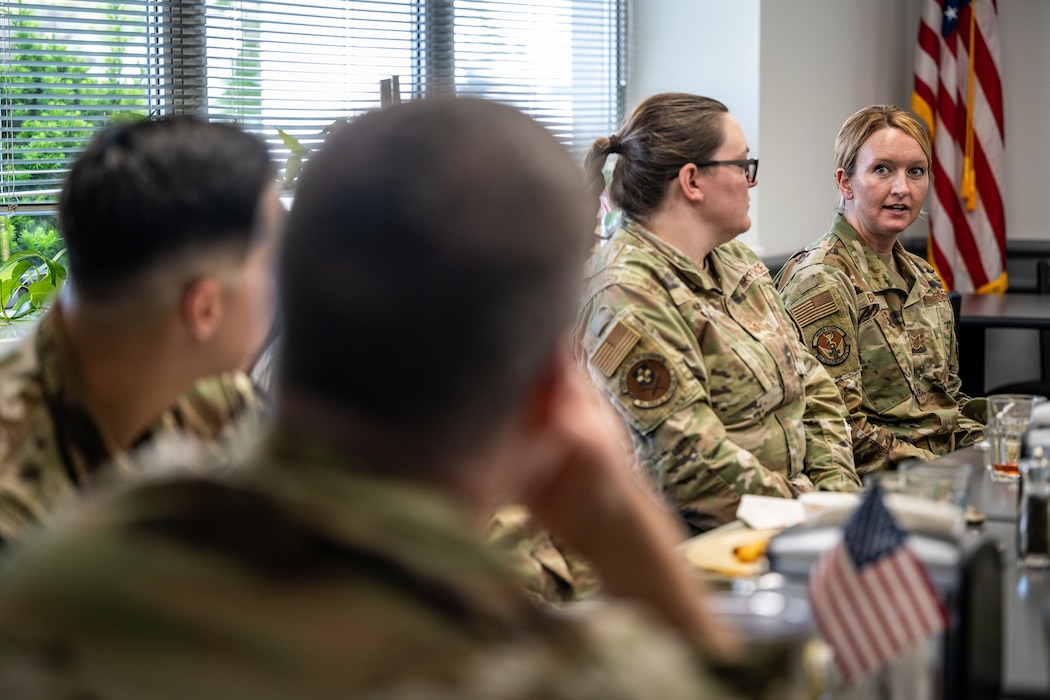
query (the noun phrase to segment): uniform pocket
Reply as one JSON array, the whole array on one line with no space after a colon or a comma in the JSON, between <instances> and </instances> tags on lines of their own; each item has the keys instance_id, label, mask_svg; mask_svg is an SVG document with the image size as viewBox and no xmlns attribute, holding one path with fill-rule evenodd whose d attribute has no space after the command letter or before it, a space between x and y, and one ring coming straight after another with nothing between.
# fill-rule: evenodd
<instances>
[{"instance_id":1,"label":"uniform pocket","mask_svg":"<svg viewBox=\"0 0 1050 700\"><path fill-rule=\"evenodd\" d=\"M867 403L879 414L885 414L900 404L911 400L913 393L911 382L912 368L911 340L905 327L902 314L880 305L875 299L871 304L859 309L857 341L861 367L861 387Z\"/></svg>"}]
</instances>

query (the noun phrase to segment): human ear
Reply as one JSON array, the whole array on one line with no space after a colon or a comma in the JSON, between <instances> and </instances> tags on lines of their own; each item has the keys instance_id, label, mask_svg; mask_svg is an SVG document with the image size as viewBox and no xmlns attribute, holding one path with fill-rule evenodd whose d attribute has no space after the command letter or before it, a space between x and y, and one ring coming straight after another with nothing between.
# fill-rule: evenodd
<instances>
[{"instance_id":1,"label":"human ear","mask_svg":"<svg viewBox=\"0 0 1050 700\"><path fill-rule=\"evenodd\" d=\"M690 163L681 167L676 180L681 188L686 199L690 201L700 202L704 202L704 194L701 190L698 181L699 170L694 164Z\"/></svg>"},{"instance_id":2,"label":"human ear","mask_svg":"<svg viewBox=\"0 0 1050 700\"><path fill-rule=\"evenodd\" d=\"M853 192L849 176L843 168L838 168L835 174L837 185L840 192L844 199L849 200L853 199Z\"/></svg>"},{"instance_id":3,"label":"human ear","mask_svg":"<svg viewBox=\"0 0 1050 700\"><path fill-rule=\"evenodd\" d=\"M207 277L202 277L189 284L183 292L181 307L182 319L191 336L200 342L206 342L214 336L221 324L223 313L223 289L217 280Z\"/></svg>"}]
</instances>

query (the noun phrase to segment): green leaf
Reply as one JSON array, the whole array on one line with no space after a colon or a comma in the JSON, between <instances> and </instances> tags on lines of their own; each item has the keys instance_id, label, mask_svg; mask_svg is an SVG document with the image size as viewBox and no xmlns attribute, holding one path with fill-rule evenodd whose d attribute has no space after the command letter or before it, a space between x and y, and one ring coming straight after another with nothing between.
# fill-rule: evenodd
<instances>
[{"instance_id":1,"label":"green leaf","mask_svg":"<svg viewBox=\"0 0 1050 700\"><path fill-rule=\"evenodd\" d=\"M292 154L301 158L306 156L310 153L310 149L302 145L298 138L278 128L277 131L282 141Z\"/></svg>"},{"instance_id":2,"label":"green leaf","mask_svg":"<svg viewBox=\"0 0 1050 700\"><path fill-rule=\"evenodd\" d=\"M50 281L50 277L43 280L32 283L28 286L28 297L32 308L38 308L48 302L57 291L56 286Z\"/></svg>"},{"instance_id":3,"label":"green leaf","mask_svg":"<svg viewBox=\"0 0 1050 700\"><path fill-rule=\"evenodd\" d=\"M45 261L48 259L43 254L35 250L24 250L10 256L0 267L0 269L14 262L27 259L36 258L40 259L41 261Z\"/></svg>"},{"instance_id":4,"label":"green leaf","mask_svg":"<svg viewBox=\"0 0 1050 700\"><path fill-rule=\"evenodd\" d=\"M33 328L43 312L41 309L28 313L16 319L10 319L5 316L1 318L8 319L0 323L0 339L8 339L24 337Z\"/></svg>"},{"instance_id":5,"label":"green leaf","mask_svg":"<svg viewBox=\"0 0 1050 700\"><path fill-rule=\"evenodd\" d=\"M110 124L115 125L127 125L146 120L150 116L142 112L119 112L114 114L110 115L109 120Z\"/></svg>"},{"instance_id":6,"label":"green leaf","mask_svg":"<svg viewBox=\"0 0 1050 700\"><path fill-rule=\"evenodd\" d=\"M0 325L7 324L13 321L42 311L61 287L68 275L67 268L56 260L66 252L62 249L51 259L36 250L27 250L14 254L0 265Z\"/></svg>"},{"instance_id":7,"label":"green leaf","mask_svg":"<svg viewBox=\"0 0 1050 700\"><path fill-rule=\"evenodd\" d=\"M35 310L32 305L30 295L26 294L21 297L19 302L15 307L15 308L8 312L8 319L18 319L34 311Z\"/></svg>"},{"instance_id":8,"label":"green leaf","mask_svg":"<svg viewBox=\"0 0 1050 700\"><path fill-rule=\"evenodd\" d=\"M7 281L18 281L27 270L34 267L33 263L25 259L17 259L13 256L6 262L0 266L0 280Z\"/></svg>"},{"instance_id":9,"label":"green leaf","mask_svg":"<svg viewBox=\"0 0 1050 700\"><path fill-rule=\"evenodd\" d=\"M294 155L289 157L286 163L284 181L285 185L290 186L296 181L302 169L302 159L298 156Z\"/></svg>"},{"instance_id":10,"label":"green leaf","mask_svg":"<svg viewBox=\"0 0 1050 700\"><path fill-rule=\"evenodd\" d=\"M22 277L23 273L34 266L27 260L23 259L17 261L8 268L6 263L0 269L0 303L5 307L9 306L14 299L12 297L17 295L19 289L23 286Z\"/></svg>"}]
</instances>

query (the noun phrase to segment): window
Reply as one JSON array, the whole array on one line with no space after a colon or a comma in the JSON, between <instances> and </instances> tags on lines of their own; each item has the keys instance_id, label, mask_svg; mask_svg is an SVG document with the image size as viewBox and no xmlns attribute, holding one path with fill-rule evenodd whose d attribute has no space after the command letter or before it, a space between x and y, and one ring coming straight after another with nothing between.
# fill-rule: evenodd
<instances>
[{"instance_id":1,"label":"window","mask_svg":"<svg viewBox=\"0 0 1050 700\"><path fill-rule=\"evenodd\" d=\"M101 2L70 0L12 0L0 2L0 202L7 210L0 220L5 252L13 220L53 212L59 189L73 159L95 131L116 119L133 119L152 114L192 112L235 121L268 140L282 166L290 155L278 129L311 148L322 142L328 125L380 105L382 80L404 100L442 93L482 96L514 105L548 125L564 143L581 152L598 136L614 132L622 116L626 0L384 0L141 0L137 2Z\"/></svg>"}]
</instances>

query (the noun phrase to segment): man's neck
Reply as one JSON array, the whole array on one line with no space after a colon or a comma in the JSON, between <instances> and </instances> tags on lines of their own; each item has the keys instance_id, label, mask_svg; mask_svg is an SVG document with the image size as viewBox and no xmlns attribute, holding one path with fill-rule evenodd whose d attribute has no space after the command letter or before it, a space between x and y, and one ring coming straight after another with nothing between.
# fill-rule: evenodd
<instances>
[{"instance_id":1,"label":"man's neck","mask_svg":"<svg viewBox=\"0 0 1050 700\"><path fill-rule=\"evenodd\" d=\"M169 320L160 317L122 323L106 316L103 309L64 300L62 304L56 303L57 320L67 341L70 360L82 383L92 414L106 437L118 450L125 450L193 385L194 375L185 368L185 353Z\"/></svg>"},{"instance_id":2,"label":"man's neck","mask_svg":"<svg viewBox=\"0 0 1050 700\"><path fill-rule=\"evenodd\" d=\"M367 465L367 469L378 476L410 481L440 493L455 503L467 517L480 522L489 514L499 497L493 483L493 453L452 456L440 447L409 436L404 430L362 419L285 384L278 393L276 424L280 429L302 436L306 440L319 440L337 450L362 458L358 466Z\"/></svg>"}]
</instances>

